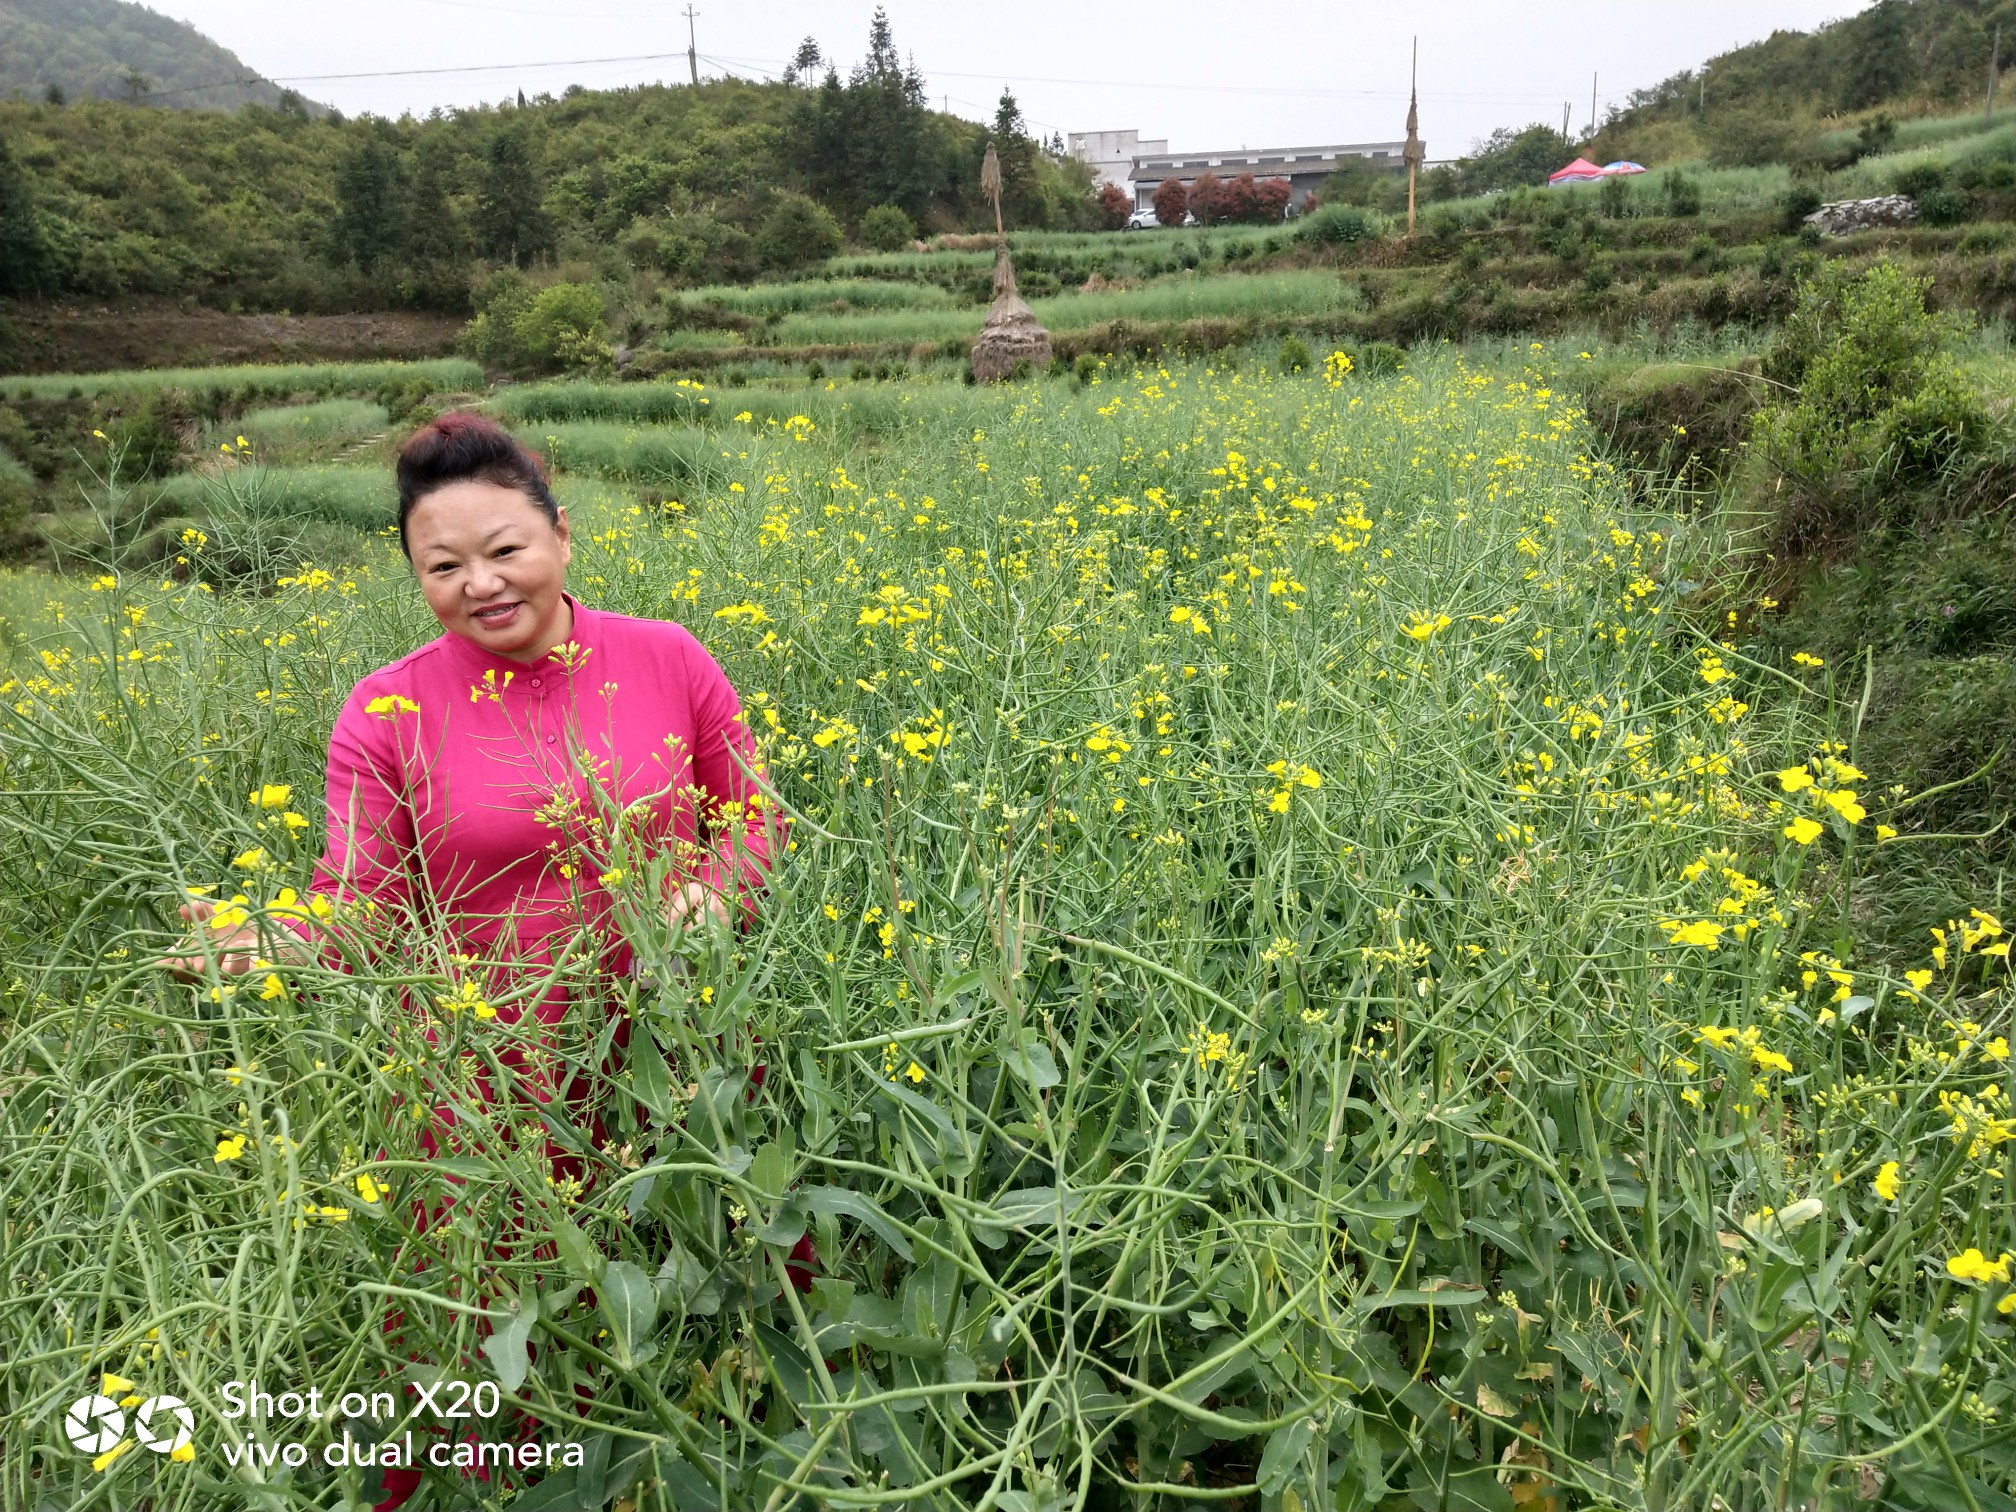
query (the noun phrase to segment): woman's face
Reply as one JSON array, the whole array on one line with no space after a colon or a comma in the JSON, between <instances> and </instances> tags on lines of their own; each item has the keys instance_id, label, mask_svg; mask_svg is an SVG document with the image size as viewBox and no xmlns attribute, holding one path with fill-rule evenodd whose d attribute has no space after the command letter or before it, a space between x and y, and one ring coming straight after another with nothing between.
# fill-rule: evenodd
<instances>
[{"instance_id":1,"label":"woman's face","mask_svg":"<svg viewBox=\"0 0 2016 1512\"><path fill-rule=\"evenodd\" d=\"M429 604L444 627L500 658L528 663L537 661L571 634L571 611L563 595L565 568L570 558L568 523L563 509L555 524L527 494L513 487L466 479L428 493L415 503L407 519L406 538L413 566Z\"/></svg>"}]
</instances>

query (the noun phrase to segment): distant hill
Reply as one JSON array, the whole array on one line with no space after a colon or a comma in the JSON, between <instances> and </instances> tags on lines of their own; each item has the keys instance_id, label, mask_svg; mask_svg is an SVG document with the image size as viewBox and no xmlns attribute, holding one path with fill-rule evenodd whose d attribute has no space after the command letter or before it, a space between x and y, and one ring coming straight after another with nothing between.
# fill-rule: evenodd
<instances>
[{"instance_id":1,"label":"distant hill","mask_svg":"<svg viewBox=\"0 0 2016 1512\"><path fill-rule=\"evenodd\" d=\"M1779 31L1765 40L1713 57L1702 68L1681 73L1634 95L1594 140L1599 151L1649 162L1670 162L1702 154L1727 164L1789 161L1798 142L1848 117L1882 111L1901 118L1982 107L1997 27L2001 26L2001 64L2016 65L2016 0L1880 0L1862 11L1809 32Z\"/></svg>"},{"instance_id":2,"label":"distant hill","mask_svg":"<svg viewBox=\"0 0 2016 1512\"><path fill-rule=\"evenodd\" d=\"M183 108L232 109L249 102L277 107L286 91L258 77L239 58L192 27L127 0L0 0L0 96L44 101L52 86L69 99L129 99L137 92L149 95L149 103ZM219 83L250 78L253 84Z\"/></svg>"}]
</instances>

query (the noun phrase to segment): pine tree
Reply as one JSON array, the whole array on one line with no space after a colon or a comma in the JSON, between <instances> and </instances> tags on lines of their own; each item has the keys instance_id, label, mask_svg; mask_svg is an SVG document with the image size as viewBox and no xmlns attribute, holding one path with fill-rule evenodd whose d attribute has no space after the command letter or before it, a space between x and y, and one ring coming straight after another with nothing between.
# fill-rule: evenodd
<instances>
[{"instance_id":1,"label":"pine tree","mask_svg":"<svg viewBox=\"0 0 2016 1512\"><path fill-rule=\"evenodd\" d=\"M1011 222L1024 228L1047 225L1049 220L1048 205L1036 191L1036 170L1037 144L1029 135L1024 117L1011 90L1004 88L992 127L992 134L1001 170L1005 211Z\"/></svg>"},{"instance_id":2,"label":"pine tree","mask_svg":"<svg viewBox=\"0 0 2016 1512\"><path fill-rule=\"evenodd\" d=\"M486 256L522 267L552 248L552 226L542 207L543 193L522 129L514 127L499 131L489 144L478 193L477 230L480 250Z\"/></svg>"},{"instance_id":3,"label":"pine tree","mask_svg":"<svg viewBox=\"0 0 2016 1512\"><path fill-rule=\"evenodd\" d=\"M857 83L863 76L874 79L900 77L902 70L893 39L893 31L884 9L878 5L872 18L868 54L856 75Z\"/></svg>"},{"instance_id":4,"label":"pine tree","mask_svg":"<svg viewBox=\"0 0 2016 1512\"><path fill-rule=\"evenodd\" d=\"M0 140L0 295L23 295L40 292L48 273L47 252L26 173L9 152L4 140Z\"/></svg>"},{"instance_id":5,"label":"pine tree","mask_svg":"<svg viewBox=\"0 0 2016 1512\"><path fill-rule=\"evenodd\" d=\"M366 272L378 272L398 260L405 247L407 211L403 165L397 146L374 132L355 145L338 166L336 180L338 211L332 226L333 252L338 263L354 263Z\"/></svg>"},{"instance_id":6,"label":"pine tree","mask_svg":"<svg viewBox=\"0 0 2016 1512\"><path fill-rule=\"evenodd\" d=\"M801 41L793 58L783 74L783 83L810 86L824 62L819 44L809 35Z\"/></svg>"}]
</instances>

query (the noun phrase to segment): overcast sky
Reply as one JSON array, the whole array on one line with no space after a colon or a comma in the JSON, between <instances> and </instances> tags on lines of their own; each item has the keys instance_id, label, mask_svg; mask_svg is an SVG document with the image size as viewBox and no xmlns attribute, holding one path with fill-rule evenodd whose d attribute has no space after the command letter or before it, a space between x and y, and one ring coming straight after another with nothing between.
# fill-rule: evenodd
<instances>
[{"instance_id":1,"label":"overcast sky","mask_svg":"<svg viewBox=\"0 0 2016 1512\"><path fill-rule=\"evenodd\" d=\"M1805 29L1861 8L1865 0L1419 0L1409 4L1298 0L1163 0L1155 5L1077 0L886 0L898 45L922 69L934 102L972 119L989 118L1004 85L1013 88L1030 123L1042 132L1130 128L1183 149L1308 145L1394 138L1403 133L1410 40L1420 32L1423 134L1433 157L1457 156L1496 126L1559 120L1569 102L1577 133L1587 126L1594 73L1600 110L1715 53L1784 28ZM686 79L684 0L228 0L155 0L156 8L191 22L258 70L348 112L391 115L564 89ZM702 75L775 76L808 33L846 70L863 52L874 0L693 0ZM336 80L303 76L474 67L484 71Z\"/></svg>"}]
</instances>

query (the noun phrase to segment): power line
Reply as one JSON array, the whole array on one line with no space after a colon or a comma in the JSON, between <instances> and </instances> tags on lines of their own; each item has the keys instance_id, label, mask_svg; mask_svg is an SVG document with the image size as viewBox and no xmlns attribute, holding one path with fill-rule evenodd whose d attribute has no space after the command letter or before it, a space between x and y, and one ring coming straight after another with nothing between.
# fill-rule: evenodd
<instances>
[{"instance_id":1,"label":"power line","mask_svg":"<svg viewBox=\"0 0 2016 1512\"><path fill-rule=\"evenodd\" d=\"M669 60L687 56L685 51L671 53L489 65L471 65L437 68L370 71L313 75L251 76L170 90L148 92L142 99L157 99L209 89L265 83L290 84L505 72L521 72L538 69L625 64Z\"/></svg>"},{"instance_id":2,"label":"power line","mask_svg":"<svg viewBox=\"0 0 2016 1512\"><path fill-rule=\"evenodd\" d=\"M549 59L512 63L265 77L259 75L146 93L141 99L162 99L205 90L263 84L298 84L499 73L669 61L698 56L691 47L685 51L564 60ZM1000 81L1009 86L1037 84L1061 86L1169 90L1240 95L1382 100L1407 98L1397 92L1376 90L1336 90L1275 86L1174 83L1004 75L937 69L927 71L934 77ZM1535 94L1444 92L1423 97L1430 102L1521 103L1551 97ZM737 64L769 73L763 66L779 60L709 56L709 61L720 65ZM1602 96L1605 100L1618 97L1615 92Z\"/></svg>"},{"instance_id":3,"label":"power line","mask_svg":"<svg viewBox=\"0 0 2016 1512\"><path fill-rule=\"evenodd\" d=\"M1198 84L1031 76L1009 76L997 73L975 73L933 68L924 71L930 77L997 80L1009 85L1027 84L1213 92L1243 95L1276 95L1347 99L1405 99L1409 96L1396 91L1362 90L1355 91L1275 86ZM1422 96L1429 101L1518 102L1554 98L1553 94L1450 91ZM771 59L736 58L719 60L751 65L777 62ZM1617 98L1622 91L1603 94L1605 100Z\"/></svg>"}]
</instances>

